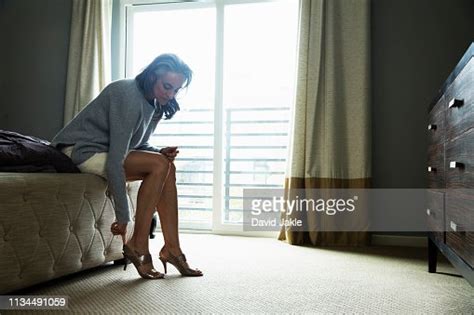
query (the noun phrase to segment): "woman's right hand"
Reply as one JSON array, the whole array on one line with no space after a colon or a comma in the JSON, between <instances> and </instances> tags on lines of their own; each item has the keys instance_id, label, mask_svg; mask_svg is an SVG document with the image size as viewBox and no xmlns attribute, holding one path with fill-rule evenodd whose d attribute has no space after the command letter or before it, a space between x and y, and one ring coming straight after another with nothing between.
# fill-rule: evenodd
<instances>
[{"instance_id":1,"label":"woman's right hand","mask_svg":"<svg viewBox=\"0 0 474 315\"><path fill-rule=\"evenodd\" d=\"M125 245L125 238L127 230L127 223L123 223L113 222L111 226L111 231L113 234L114 235L121 235Z\"/></svg>"}]
</instances>

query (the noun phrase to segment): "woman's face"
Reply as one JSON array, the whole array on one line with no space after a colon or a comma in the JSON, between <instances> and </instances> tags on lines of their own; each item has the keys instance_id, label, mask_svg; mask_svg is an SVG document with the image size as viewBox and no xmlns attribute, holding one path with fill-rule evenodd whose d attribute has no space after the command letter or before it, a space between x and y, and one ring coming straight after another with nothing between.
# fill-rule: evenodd
<instances>
[{"instance_id":1,"label":"woman's face","mask_svg":"<svg viewBox=\"0 0 474 315\"><path fill-rule=\"evenodd\" d=\"M185 79L184 75L179 73L171 72L167 72L159 78L156 82L153 89L154 96L160 105L164 105L174 98L181 88L184 83Z\"/></svg>"}]
</instances>

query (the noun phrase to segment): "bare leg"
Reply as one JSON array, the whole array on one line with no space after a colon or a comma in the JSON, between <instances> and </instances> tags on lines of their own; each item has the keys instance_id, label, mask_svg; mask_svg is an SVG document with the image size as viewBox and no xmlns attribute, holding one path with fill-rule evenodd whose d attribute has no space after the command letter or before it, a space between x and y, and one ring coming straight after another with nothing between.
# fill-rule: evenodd
<instances>
[{"instance_id":1,"label":"bare leg","mask_svg":"<svg viewBox=\"0 0 474 315\"><path fill-rule=\"evenodd\" d=\"M177 268L183 276L201 276L203 275L201 271L190 268L186 261L185 257L182 253L179 240L178 223L178 205L176 183L175 167L174 164L170 163L170 170L165 183L161 197L158 201L157 206L157 210L160 218L160 222L165 242L164 246L160 252L160 259L163 263L166 271L166 263L169 262Z\"/></svg>"},{"instance_id":2,"label":"bare leg","mask_svg":"<svg viewBox=\"0 0 474 315\"><path fill-rule=\"evenodd\" d=\"M161 197L158 201L157 206L156 206L160 219L161 228L163 233L165 244L165 249L169 251L174 255L177 256L182 254L180 248L178 228L178 206L176 182L176 172L174 164L170 163L170 171L165 183Z\"/></svg>"},{"instance_id":3,"label":"bare leg","mask_svg":"<svg viewBox=\"0 0 474 315\"><path fill-rule=\"evenodd\" d=\"M160 253L160 259L165 260L175 265L183 275L190 276L201 276L202 272L190 269L182 255L179 243L178 226L178 214L175 167L174 164L161 154L155 153L137 151L133 151L127 157L124 164L125 172L127 176L127 180L143 180L138 193L137 207L135 221L135 227L133 236L127 244L140 254L144 254L149 252L148 245L148 235L153 213L157 206L165 242L165 246Z\"/></svg>"},{"instance_id":4,"label":"bare leg","mask_svg":"<svg viewBox=\"0 0 474 315\"><path fill-rule=\"evenodd\" d=\"M144 254L149 252L148 243L148 235L153 214L157 203L160 198L167 177L170 170L170 164L166 158L159 154L137 151L133 151L127 155L124 165L125 172L128 180L136 180L143 179L138 193L136 214L135 215L135 224L133 236L127 244L136 250L139 254Z\"/></svg>"}]
</instances>

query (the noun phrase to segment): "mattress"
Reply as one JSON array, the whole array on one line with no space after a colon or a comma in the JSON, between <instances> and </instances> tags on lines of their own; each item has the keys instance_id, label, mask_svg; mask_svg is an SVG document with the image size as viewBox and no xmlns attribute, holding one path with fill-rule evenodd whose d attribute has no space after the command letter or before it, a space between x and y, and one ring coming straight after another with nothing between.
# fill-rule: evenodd
<instances>
[{"instance_id":1,"label":"mattress","mask_svg":"<svg viewBox=\"0 0 474 315\"><path fill-rule=\"evenodd\" d=\"M115 220L113 204L107 191L107 182L99 176L88 174L31 173L0 173L0 294L13 291L69 274L101 265L107 262L121 259L122 239L118 236L113 236L110 231L110 226ZM132 216L134 216L139 182L127 183L127 190ZM128 233L133 233L130 225Z\"/></svg>"}]
</instances>

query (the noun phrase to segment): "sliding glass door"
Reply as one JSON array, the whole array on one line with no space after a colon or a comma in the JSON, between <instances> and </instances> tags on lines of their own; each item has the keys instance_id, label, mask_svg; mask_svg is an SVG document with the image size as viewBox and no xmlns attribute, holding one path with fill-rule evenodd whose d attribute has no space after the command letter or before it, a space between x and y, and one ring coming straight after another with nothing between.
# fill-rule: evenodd
<instances>
[{"instance_id":1,"label":"sliding glass door","mask_svg":"<svg viewBox=\"0 0 474 315\"><path fill-rule=\"evenodd\" d=\"M133 77L159 54L169 52L179 55L194 71L193 83L177 98L182 110L171 120L160 122L151 141L158 146L178 146L180 151L176 164L181 228L240 232L243 213L242 191L246 188L276 188L283 187L287 153L289 121L294 95L299 1L220 1L165 3L154 3L147 1L123 1L124 59L125 76Z\"/></svg>"}]
</instances>

